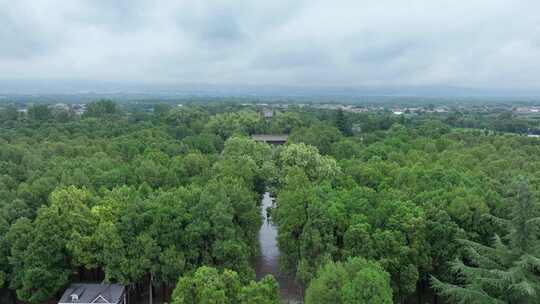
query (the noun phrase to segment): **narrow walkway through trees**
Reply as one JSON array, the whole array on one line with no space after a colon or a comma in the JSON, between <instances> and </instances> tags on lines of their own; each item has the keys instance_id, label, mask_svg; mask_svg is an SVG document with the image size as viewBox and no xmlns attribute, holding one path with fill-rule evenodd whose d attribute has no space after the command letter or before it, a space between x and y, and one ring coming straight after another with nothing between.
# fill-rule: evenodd
<instances>
[{"instance_id":1,"label":"narrow walkway through trees","mask_svg":"<svg viewBox=\"0 0 540 304\"><path fill-rule=\"evenodd\" d=\"M263 223L259 232L259 240L261 248L261 254L257 259L255 267L257 278L258 280L269 274L274 275L280 286L280 292L283 303L302 303L302 288L294 281L294 275L281 272L279 268L279 258L280 254L277 243L277 229L271 222L271 220L267 214L267 208L272 207L273 203L273 199L267 191L262 198L261 211L263 219Z\"/></svg>"}]
</instances>

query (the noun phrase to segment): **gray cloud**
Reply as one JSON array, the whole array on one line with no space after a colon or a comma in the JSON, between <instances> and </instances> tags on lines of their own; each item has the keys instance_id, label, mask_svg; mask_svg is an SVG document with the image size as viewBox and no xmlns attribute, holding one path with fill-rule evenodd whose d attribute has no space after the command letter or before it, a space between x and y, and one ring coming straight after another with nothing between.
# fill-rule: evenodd
<instances>
[{"instance_id":1,"label":"gray cloud","mask_svg":"<svg viewBox=\"0 0 540 304\"><path fill-rule=\"evenodd\" d=\"M46 41L38 36L31 34L27 34L22 27L14 22L0 28L0 39L3 43L0 47L0 56L7 58L25 58L33 54L45 51L48 47L47 41ZM0 15L0 20L9 21L12 17L4 15Z\"/></svg>"},{"instance_id":2,"label":"gray cloud","mask_svg":"<svg viewBox=\"0 0 540 304\"><path fill-rule=\"evenodd\" d=\"M500 88L525 88L540 89L540 38L539 2L535 0L472 0L468 1L432 0L337 0L259 1L237 0L190 1L100 0L22 0L16 1L0 0L0 79L69 79L161 83L256 84L324 86L407 85L437 85Z\"/></svg>"},{"instance_id":3,"label":"gray cloud","mask_svg":"<svg viewBox=\"0 0 540 304\"><path fill-rule=\"evenodd\" d=\"M240 26L238 18L230 8L222 7L207 8L201 11L200 8L194 15L192 11L182 11L177 18L179 28L192 38L197 42L201 43L200 47L216 47L225 46L239 42L245 38L245 34Z\"/></svg>"},{"instance_id":4,"label":"gray cloud","mask_svg":"<svg viewBox=\"0 0 540 304\"><path fill-rule=\"evenodd\" d=\"M21 58L26 59L34 55L43 53L54 47L54 40L47 31L45 31L33 20L24 15L19 13L11 7L4 7L0 12L0 22L2 22L2 26L0 26L0 58L13 59Z\"/></svg>"}]
</instances>

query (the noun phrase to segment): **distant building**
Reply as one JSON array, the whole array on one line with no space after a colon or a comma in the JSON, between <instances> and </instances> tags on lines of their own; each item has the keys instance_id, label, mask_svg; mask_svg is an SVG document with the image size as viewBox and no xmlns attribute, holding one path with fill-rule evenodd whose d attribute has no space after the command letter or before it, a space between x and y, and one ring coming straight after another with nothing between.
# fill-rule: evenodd
<instances>
[{"instance_id":1,"label":"distant building","mask_svg":"<svg viewBox=\"0 0 540 304\"><path fill-rule=\"evenodd\" d=\"M277 145L284 144L286 143L288 139L288 135L278 135L260 134L256 134L258 135L253 135L251 136L253 140L261 142L265 142L271 144Z\"/></svg>"},{"instance_id":2,"label":"distant building","mask_svg":"<svg viewBox=\"0 0 540 304\"><path fill-rule=\"evenodd\" d=\"M126 290L124 286L117 284L72 284L66 289L58 304L100 304L104 303L111 304L126 304Z\"/></svg>"},{"instance_id":3,"label":"distant building","mask_svg":"<svg viewBox=\"0 0 540 304\"><path fill-rule=\"evenodd\" d=\"M348 108L343 110L349 112L354 113L362 113L367 112L370 110L367 108L359 107L361 108Z\"/></svg>"},{"instance_id":4,"label":"distant building","mask_svg":"<svg viewBox=\"0 0 540 304\"><path fill-rule=\"evenodd\" d=\"M437 107L439 108L435 108L434 111L437 113L444 113L448 112L448 109L443 107Z\"/></svg>"},{"instance_id":5,"label":"distant building","mask_svg":"<svg viewBox=\"0 0 540 304\"><path fill-rule=\"evenodd\" d=\"M270 119L272 118L274 114L273 110L264 110L263 113L263 117L266 119Z\"/></svg>"},{"instance_id":6,"label":"distant building","mask_svg":"<svg viewBox=\"0 0 540 304\"><path fill-rule=\"evenodd\" d=\"M535 113L535 114L540 112L540 108L538 107L518 107L514 109L514 112L519 113L527 114L528 113Z\"/></svg>"},{"instance_id":7,"label":"distant building","mask_svg":"<svg viewBox=\"0 0 540 304\"><path fill-rule=\"evenodd\" d=\"M63 103L59 103L55 104L52 108L55 110L60 111L67 111L69 110L69 106L67 104Z\"/></svg>"},{"instance_id":8,"label":"distant building","mask_svg":"<svg viewBox=\"0 0 540 304\"><path fill-rule=\"evenodd\" d=\"M86 104L75 104L71 106L72 111L77 115L79 116L83 115L86 110Z\"/></svg>"}]
</instances>

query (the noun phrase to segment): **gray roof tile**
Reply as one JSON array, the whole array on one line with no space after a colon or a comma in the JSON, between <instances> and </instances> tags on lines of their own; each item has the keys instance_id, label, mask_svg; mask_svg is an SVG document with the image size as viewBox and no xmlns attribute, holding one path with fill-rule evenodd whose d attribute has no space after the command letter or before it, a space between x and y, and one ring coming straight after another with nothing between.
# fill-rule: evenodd
<instances>
[{"instance_id":1,"label":"gray roof tile","mask_svg":"<svg viewBox=\"0 0 540 304\"><path fill-rule=\"evenodd\" d=\"M79 283L77 284L72 284L66 289L59 302L60 303L111 303L115 304L120 302L123 294L125 290L124 286L117 284L89 284ZM72 295L77 295L78 299L77 301L72 301Z\"/></svg>"}]
</instances>

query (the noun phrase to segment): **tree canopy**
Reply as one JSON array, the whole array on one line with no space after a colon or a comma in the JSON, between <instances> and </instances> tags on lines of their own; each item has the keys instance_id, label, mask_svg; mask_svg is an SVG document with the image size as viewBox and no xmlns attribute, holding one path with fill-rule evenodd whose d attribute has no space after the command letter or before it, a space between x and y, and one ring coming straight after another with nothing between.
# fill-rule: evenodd
<instances>
[{"instance_id":1,"label":"tree canopy","mask_svg":"<svg viewBox=\"0 0 540 304\"><path fill-rule=\"evenodd\" d=\"M258 282L251 281L246 284L242 284L241 280L236 272L226 269L222 272L214 268L204 266L197 269L193 274L184 276L180 278L173 293L172 300L172 304L234 304L238 303L243 304L259 303L266 304L276 304L280 303L277 283L274 278L270 276L264 278Z\"/></svg>"},{"instance_id":2,"label":"tree canopy","mask_svg":"<svg viewBox=\"0 0 540 304\"><path fill-rule=\"evenodd\" d=\"M502 237L495 235L492 246L487 246L473 241L465 240L460 241L465 245L467 250L466 261L458 260L454 261L451 266L458 279L458 283L444 283L433 277L433 285L442 295L460 303L534 303L540 301L540 278L538 274L540 270L540 254L538 250L540 231L540 207L536 199L530 191L527 180L520 177L515 183L512 204L511 218L507 220L495 217L491 218L504 227L506 234Z\"/></svg>"},{"instance_id":3,"label":"tree canopy","mask_svg":"<svg viewBox=\"0 0 540 304\"><path fill-rule=\"evenodd\" d=\"M376 262L370 261L357 257L354 258L350 258L344 262L329 262L321 267L316 276L311 282L306 292L306 304L358 304L371 303L392 304L392 290L390 286L390 275Z\"/></svg>"},{"instance_id":4,"label":"tree canopy","mask_svg":"<svg viewBox=\"0 0 540 304\"><path fill-rule=\"evenodd\" d=\"M450 112L395 115L388 111L360 112L307 106L273 107L273 118L263 118L261 106L232 103L121 103L103 100L84 105L64 104L5 105L0 110L0 288L12 290L20 300L31 304L54 300L70 282L101 281L125 284L131 294L158 295L165 301L236 301L240 303L276 303L276 281L270 277L256 283L253 262L261 250L257 236L261 225L261 196L268 190L275 199L270 218L278 231L277 241L280 251L280 267L307 289L306 300L312 303L361 303L376 293L378 302L413 303L437 302L441 296L452 302L497 301L516 303L537 302L539 289L538 275L537 202L540 174L540 140L519 135L539 127L537 121L509 112L475 112L457 109ZM273 146L250 139L252 134L289 134L289 140L284 146ZM212 276L212 285L204 286L202 276Z\"/></svg>"}]
</instances>

